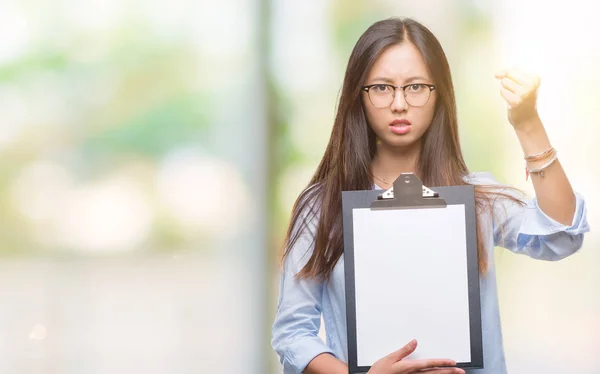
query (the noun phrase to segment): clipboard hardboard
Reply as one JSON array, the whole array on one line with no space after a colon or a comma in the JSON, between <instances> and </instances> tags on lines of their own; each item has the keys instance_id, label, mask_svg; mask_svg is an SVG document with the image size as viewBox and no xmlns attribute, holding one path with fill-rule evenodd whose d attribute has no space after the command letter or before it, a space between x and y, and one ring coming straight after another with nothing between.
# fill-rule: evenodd
<instances>
[{"instance_id":1,"label":"clipboard hardboard","mask_svg":"<svg viewBox=\"0 0 600 374\"><path fill-rule=\"evenodd\" d=\"M474 186L425 187L413 173L401 174L391 190L342 191L346 306L349 374L366 373L375 361L400 348L415 337L419 343L417 349L409 358L446 358L455 360L460 368L483 368L483 357Z\"/></svg>"}]
</instances>

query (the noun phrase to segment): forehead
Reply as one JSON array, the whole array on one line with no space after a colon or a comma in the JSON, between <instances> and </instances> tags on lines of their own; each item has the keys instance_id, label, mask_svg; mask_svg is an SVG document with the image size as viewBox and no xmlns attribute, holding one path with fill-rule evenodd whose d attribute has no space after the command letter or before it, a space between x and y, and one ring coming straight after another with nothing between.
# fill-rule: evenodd
<instances>
[{"instance_id":1,"label":"forehead","mask_svg":"<svg viewBox=\"0 0 600 374\"><path fill-rule=\"evenodd\" d=\"M389 79L399 83L413 77L420 76L430 79L427 66L419 50L411 43L404 43L396 44L389 47L383 52L375 62L368 74L367 79L370 80L380 77Z\"/></svg>"}]
</instances>

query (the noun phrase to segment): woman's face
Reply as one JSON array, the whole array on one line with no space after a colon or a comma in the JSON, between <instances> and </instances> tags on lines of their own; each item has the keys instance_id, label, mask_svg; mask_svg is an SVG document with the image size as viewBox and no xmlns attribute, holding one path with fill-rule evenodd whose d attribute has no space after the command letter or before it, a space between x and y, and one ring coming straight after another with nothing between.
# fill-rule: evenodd
<instances>
[{"instance_id":1,"label":"woman's face","mask_svg":"<svg viewBox=\"0 0 600 374\"><path fill-rule=\"evenodd\" d=\"M417 84L434 84L424 60L418 49L412 43L404 42L387 48L375 62L368 74L365 86L377 84L369 89L369 93L362 91L362 101L369 125L380 141L380 145L395 148L418 145L420 139L430 125L433 117L436 99L436 91ZM401 88L396 88L393 101L391 97L394 88L388 85L403 86L411 84L403 93ZM407 100L412 104L421 106L408 105Z\"/></svg>"}]
</instances>

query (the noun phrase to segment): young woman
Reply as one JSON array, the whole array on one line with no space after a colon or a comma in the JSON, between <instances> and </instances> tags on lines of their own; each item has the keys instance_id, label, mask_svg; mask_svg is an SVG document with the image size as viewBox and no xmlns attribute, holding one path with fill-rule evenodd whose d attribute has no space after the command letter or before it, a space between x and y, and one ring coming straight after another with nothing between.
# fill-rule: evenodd
<instances>
[{"instance_id":1,"label":"young woman","mask_svg":"<svg viewBox=\"0 0 600 374\"><path fill-rule=\"evenodd\" d=\"M332 133L323 158L309 185L296 201L287 235L277 312L272 331L272 344L280 358L285 373L347 373L347 346L341 205L341 191L346 190L388 189L401 172L413 172L428 186L475 185L478 214L478 234L484 368L468 372L498 374L506 372L499 315L493 251L495 245L538 259L557 260L576 252L582 245L584 232L588 231L583 197L573 191L546 133L536 110L537 77L513 69L498 74L501 95L508 104L508 119L514 129L525 155L527 175L535 187L536 199L524 199L511 188L499 184L490 173L469 173L464 161L459 143L455 98L449 65L439 42L427 28L412 19L388 19L374 24L360 37L350 56ZM462 369L443 367L456 364L446 359L412 360L408 357L418 346L414 340L381 359L371 369L370 374L430 372L435 373L464 373ZM322 317L325 323L326 343L318 337Z\"/></svg>"}]
</instances>

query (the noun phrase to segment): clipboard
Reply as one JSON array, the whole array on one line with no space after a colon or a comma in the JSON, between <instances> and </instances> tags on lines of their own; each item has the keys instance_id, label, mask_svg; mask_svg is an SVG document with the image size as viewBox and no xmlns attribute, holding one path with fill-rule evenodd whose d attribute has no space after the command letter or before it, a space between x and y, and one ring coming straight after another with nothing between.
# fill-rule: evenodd
<instances>
[{"instance_id":1,"label":"clipboard","mask_svg":"<svg viewBox=\"0 0 600 374\"><path fill-rule=\"evenodd\" d=\"M416 350L406 359L443 358L455 360L459 368L483 368L483 357L480 296L474 186L425 187L413 173L402 173L389 190L342 191L347 336L348 340L348 365L350 374L366 373L377 360L400 348L415 337L419 343Z\"/></svg>"}]
</instances>

